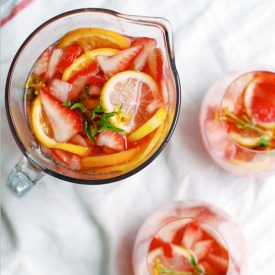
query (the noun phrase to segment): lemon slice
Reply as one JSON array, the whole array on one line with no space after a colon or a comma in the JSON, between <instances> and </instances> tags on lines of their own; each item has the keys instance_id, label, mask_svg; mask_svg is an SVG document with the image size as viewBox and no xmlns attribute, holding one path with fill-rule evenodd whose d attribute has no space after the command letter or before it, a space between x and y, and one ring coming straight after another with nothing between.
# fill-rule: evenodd
<instances>
[{"instance_id":1,"label":"lemon slice","mask_svg":"<svg viewBox=\"0 0 275 275\"><path fill-rule=\"evenodd\" d=\"M101 168L100 171L102 173L109 173L117 171L124 172L126 172L132 170L147 159L153 154L154 150L161 140L163 133L164 129L164 125L161 125L156 131L153 136L151 140L143 146L141 148L139 153L135 158L130 160L129 162L118 165Z\"/></svg>"},{"instance_id":2,"label":"lemon slice","mask_svg":"<svg viewBox=\"0 0 275 275\"><path fill-rule=\"evenodd\" d=\"M261 142L261 138L259 137L247 137L242 135L235 132L230 132L229 135L233 140L239 144L244 146L247 147L251 148L255 147L260 146ZM267 131L265 136L262 136L267 140L271 140L272 136L272 132L269 132Z\"/></svg>"},{"instance_id":3,"label":"lemon slice","mask_svg":"<svg viewBox=\"0 0 275 275\"><path fill-rule=\"evenodd\" d=\"M59 47L63 48L73 43L73 42L77 42L80 46L88 44L92 49L108 47L118 49L124 49L129 48L129 40L122 35L116 32L104 29L98 28L80 28L69 32L61 39L58 45Z\"/></svg>"},{"instance_id":4,"label":"lemon slice","mask_svg":"<svg viewBox=\"0 0 275 275\"><path fill-rule=\"evenodd\" d=\"M76 59L64 72L62 76L62 81L66 81L77 72L83 69L88 66L91 62L95 61L97 56L112 56L120 52L119 51L119 50L111 48L98 48L100 49L91 50L86 52Z\"/></svg>"},{"instance_id":5,"label":"lemon slice","mask_svg":"<svg viewBox=\"0 0 275 275\"><path fill-rule=\"evenodd\" d=\"M144 124L139 128L128 136L128 140L132 141L136 141L146 136L152 132L161 125L164 121L167 115L167 114L166 110L162 107L154 114L155 115Z\"/></svg>"},{"instance_id":6,"label":"lemon slice","mask_svg":"<svg viewBox=\"0 0 275 275\"><path fill-rule=\"evenodd\" d=\"M179 272L187 272L191 274L192 270L193 272L193 267L191 261L191 257L193 256L194 257L190 251L182 247L172 244L171 245L173 253L173 258L167 257L164 254L163 248L160 247L153 250L148 254L147 259L148 266L151 271L153 271L156 263L156 261L158 261L163 265L170 268L173 268L173 270L177 270Z\"/></svg>"},{"instance_id":7,"label":"lemon slice","mask_svg":"<svg viewBox=\"0 0 275 275\"><path fill-rule=\"evenodd\" d=\"M42 111L42 107L40 97L38 96L35 100L33 104L31 116L31 119L33 131L34 134L38 140L40 142L44 145L49 148L54 148L61 149L65 151L73 153L81 156L85 156L89 154L90 152L90 148L78 145L67 143L58 143L53 139L50 137L45 133L46 127L45 122L43 122Z\"/></svg>"},{"instance_id":8,"label":"lemon slice","mask_svg":"<svg viewBox=\"0 0 275 275\"><path fill-rule=\"evenodd\" d=\"M149 75L142 72L132 71L130 70L118 73L109 79L105 84L102 89L101 95L102 99L102 105L104 109L108 112L116 112L116 114L119 109L119 114L114 116L110 118L110 121L114 126L124 130L127 134L136 127L136 121L138 114L146 114L146 107L151 102L144 102L147 97L153 97L158 94L158 87L156 83L153 78Z\"/></svg>"},{"instance_id":9,"label":"lemon slice","mask_svg":"<svg viewBox=\"0 0 275 275\"><path fill-rule=\"evenodd\" d=\"M113 154L104 155L92 156L83 158L81 161L82 166L86 168L91 168L108 166L117 165L127 162L134 158L140 150L140 146L132 149Z\"/></svg>"}]
</instances>

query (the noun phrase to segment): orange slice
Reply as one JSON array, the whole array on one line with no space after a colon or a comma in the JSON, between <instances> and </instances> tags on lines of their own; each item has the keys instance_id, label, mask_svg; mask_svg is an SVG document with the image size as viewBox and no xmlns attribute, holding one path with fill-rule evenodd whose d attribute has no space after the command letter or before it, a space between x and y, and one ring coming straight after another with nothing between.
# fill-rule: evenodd
<instances>
[{"instance_id":1,"label":"orange slice","mask_svg":"<svg viewBox=\"0 0 275 275\"><path fill-rule=\"evenodd\" d=\"M116 49L124 49L129 48L129 40L125 37L117 32L99 28L80 28L69 32L61 39L58 45L59 47L64 48L68 46L74 42L77 42L82 48L87 49L92 49L108 47Z\"/></svg>"},{"instance_id":2,"label":"orange slice","mask_svg":"<svg viewBox=\"0 0 275 275\"><path fill-rule=\"evenodd\" d=\"M112 154L94 156L86 157L81 160L81 163L83 167L87 168L91 168L109 166L118 165L126 162L129 161L135 157L140 150L140 147L138 147L118 153Z\"/></svg>"}]
</instances>

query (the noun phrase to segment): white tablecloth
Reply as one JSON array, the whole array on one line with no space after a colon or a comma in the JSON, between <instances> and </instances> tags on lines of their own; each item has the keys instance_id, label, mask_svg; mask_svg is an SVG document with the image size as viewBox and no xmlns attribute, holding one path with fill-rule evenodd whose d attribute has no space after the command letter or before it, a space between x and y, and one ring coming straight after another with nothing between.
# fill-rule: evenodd
<instances>
[{"instance_id":1,"label":"white tablecloth","mask_svg":"<svg viewBox=\"0 0 275 275\"><path fill-rule=\"evenodd\" d=\"M167 203L176 200L202 200L213 203L225 210L235 218L241 226L247 242L248 260L248 275L275 274L275 178L257 180L235 177L219 169L208 156L203 146L198 126L198 115L202 97L209 86L226 72L250 64L260 63L268 65L275 65L275 2L271 0L241 0L237 1L217 0L171 0L167 1L153 0L118 0L114 1L94 0L64 1L35 0L3 26L1 34L1 132L2 144L1 148L2 246L2 275L9 275L114 275L131 275L131 252L134 239L139 227L148 215ZM117 183L101 186L81 186L55 179L46 175L40 184L20 200L9 193L5 185L8 173L20 157L21 153L12 138L5 115L4 104L4 88L7 72L12 59L20 45L35 28L46 20L64 11L83 7L98 7L111 9L124 13L165 17L170 21L174 29L175 47L177 66L182 85L182 108L177 128L171 140L163 152L151 165L132 177Z\"/></svg>"}]
</instances>

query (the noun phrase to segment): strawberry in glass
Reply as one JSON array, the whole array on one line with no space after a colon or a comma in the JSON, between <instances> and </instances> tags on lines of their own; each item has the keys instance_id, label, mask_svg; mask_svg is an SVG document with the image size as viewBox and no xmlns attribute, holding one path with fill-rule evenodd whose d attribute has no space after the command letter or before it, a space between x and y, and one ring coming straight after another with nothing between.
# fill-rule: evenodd
<instances>
[{"instance_id":1,"label":"strawberry in glass","mask_svg":"<svg viewBox=\"0 0 275 275\"><path fill-rule=\"evenodd\" d=\"M219 166L228 171L238 175L253 176L268 176L274 174L274 157L272 154L275 148L275 73L268 71L253 71L239 75L233 75L217 83L210 89L205 97L201 108L200 125L203 138L206 147L209 153Z\"/></svg>"},{"instance_id":2,"label":"strawberry in glass","mask_svg":"<svg viewBox=\"0 0 275 275\"><path fill-rule=\"evenodd\" d=\"M223 211L211 205L202 203L188 203L176 202L165 207L152 216L144 223L139 231L134 247L133 258L133 263L135 275L173 275L195 275L199 274L204 275L238 275L243 274L245 262L244 243L242 235L236 223Z\"/></svg>"},{"instance_id":3,"label":"strawberry in glass","mask_svg":"<svg viewBox=\"0 0 275 275\"><path fill-rule=\"evenodd\" d=\"M81 28L68 32L58 41L45 50L34 65L26 84L25 98L27 114L34 135L39 143L40 149L44 155L60 165L73 170L90 172L98 175L115 172L124 173L133 169L150 157L153 149L157 147L163 140L168 131L167 122L168 116L166 100L167 92L165 81L163 55L155 39L147 37L134 37L126 36L110 30L94 28Z\"/></svg>"}]
</instances>

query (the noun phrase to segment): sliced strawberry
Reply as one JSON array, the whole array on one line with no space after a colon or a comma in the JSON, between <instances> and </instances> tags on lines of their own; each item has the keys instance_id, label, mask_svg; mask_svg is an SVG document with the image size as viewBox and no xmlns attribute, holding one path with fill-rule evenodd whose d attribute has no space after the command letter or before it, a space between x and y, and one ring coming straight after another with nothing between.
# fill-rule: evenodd
<instances>
[{"instance_id":1,"label":"sliced strawberry","mask_svg":"<svg viewBox=\"0 0 275 275\"><path fill-rule=\"evenodd\" d=\"M122 151L126 149L125 142L123 135L119 133L109 130L105 130L99 134L97 138L96 142L98 146L105 146L109 148L113 149L117 151Z\"/></svg>"},{"instance_id":2,"label":"sliced strawberry","mask_svg":"<svg viewBox=\"0 0 275 275\"><path fill-rule=\"evenodd\" d=\"M194 222L187 224L185 227L184 235L183 236L182 243L183 247L188 248L186 249L191 249L192 246L196 244L195 243L201 240L203 233L200 227L197 223Z\"/></svg>"},{"instance_id":3,"label":"sliced strawberry","mask_svg":"<svg viewBox=\"0 0 275 275\"><path fill-rule=\"evenodd\" d=\"M149 249L149 251L151 251L157 248L162 246L163 245L163 241L157 236L154 236L154 237L151 242Z\"/></svg>"},{"instance_id":4,"label":"sliced strawberry","mask_svg":"<svg viewBox=\"0 0 275 275\"><path fill-rule=\"evenodd\" d=\"M75 155L65 151L58 149L51 149L51 150L56 158L56 159L64 164L68 167L73 170L81 170L81 162L79 156Z\"/></svg>"},{"instance_id":5,"label":"sliced strawberry","mask_svg":"<svg viewBox=\"0 0 275 275\"><path fill-rule=\"evenodd\" d=\"M212 250L213 242L214 244L213 240L204 240L196 243L192 246L192 250L196 256L197 260L199 261L205 258L210 251Z\"/></svg>"},{"instance_id":6,"label":"sliced strawberry","mask_svg":"<svg viewBox=\"0 0 275 275\"><path fill-rule=\"evenodd\" d=\"M226 274L226 273L228 269L228 260L224 258L217 256L213 254L208 254L207 256L207 260L214 268L222 273L222 274Z\"/></svg>"},{"instance_id":7,"label":"sliced strawberry","mask_svg":"<svg viewBox=\"0 0 275 275\"><path fill-rule=\"evenodd\" d=\"M89 146L85 138L80 134L77 134L71 138L70 142L74 143L74 144L82 146L87 147Z\"/></svg>"},{"instance_id":8,"label":"sliced strawberry","mask_svg":"<svg viewBox=\"0 0 275 275\"><path fill-rule=\"evenodd\" d=\"M108 79L107 79L105 75L101 74L103 75L98 74L94 76L91 76L88 81L88 84L93 85L94 85L102 87Z\"/></svg>"},{"instance_id":9,"label":"sliced strawberry","mask_svg":"<svg viewBox=\"0 0 275 275\"><path fill-rule=\"evenodd\" d=\"M59 100L63 102L67 101L69 97L69 92L70 92L72 88L72 84L69 83L58 79L53 79L49 86L49 90L52 95Z\"/></svg>"},{"instance_id":10,"label":"sliced strawberry","mask_svg":"<svg viewBox=\"0 0 275 275\"><path fill-rule=\"evenodd\" d=\"M68 108L64 107L60 101L55 98L49 93L45 89L41 88L40 93L41 100L43 107L48 119L53 131L54 137L57 142L66 142L76 134L81 131L81 121L78 115L73 111Z\"/></svg>"},{"instance_id":11,"label":"sliced strawberry","mask_svg":"<svg viewBox=\"0 0 275 275\"><path fill-rule=\"evenodd\" d=\"M149 74L153 76L154 79L158 82L159 82L162 80L163 76L163 58L161 50L162 49L156 48L151 53L148 58L147 64L149 69Z\"/></svg>"},{"instance_id":12,"label":"sliced strawberry","mask_svg":"<svg viewBox=\"0 0 275 275\"><path fill-rule=\"evenodd\" d=\"M96 75L99 69L98 63L96 62L94 62L92 63L84 69L78 72L71 77L71 78L67 81L73 85L72 89L69 94L69 98L71 101L75 101L81 93L87 84L89 84L89 80Z\"/></svg>"},{"instance_id":13,"label":"sliced strawberry","mask_svg":"<svg viewBox=\"0 0 275 275\"><path fill-rule=\"evenodd\" d=\"M134 59L136 58L143 48L143 46L136 46L122 51L115 55L110 57L102 56L98 56L97 59L102 70L105 74L106 76L110 77L115 74L123 71L129 68Z\"/></svg>"},{"instance_id":14,"label":"sliced strawberry","mask_svg":"<svg viewBox=\"0 0 275 275\"><path fill-rule=\"evenodd\" d=\"M41 56L37 62L34 69L34 73L39 76L40 76L46 73L48 69L48 66L51 54L51 48L48 48Z\"/></svg>"},{"instance_id":15,"label":"sliced strawberry","mask_svg":"<svg viewBox=\"0 0 275 275\"><path fill-rule=\"evenodd\" d=\"M99 96L101 92L101 87L96 85L90 85L89 88L88 92L90 96Z\"/></svg>"},{"instance_id":16,"label":"sliced strawberry","mask_svg":"<svg viewBox=\"0 0 275 275\"><path fill-rule=\"evenodd\" d=\"M174 237L173 235L172 243L178 245L182 245L182 241L185 230L185 227L184 227L182 228L181 228L175 232Z\"/></svg>"},{"instance_id":17,"label":"sliced strawberry","mask_svg":"<svg viewBox=\"0 0 275 275\"><path fill-rule=\"evenodd\" d=\"M141 71L145 65L149 56L153 51L156 47L157 44L155 39L150 38L146 37L141 37L133 40L130 47L141 46L144 48L142 50L135 59L133 63L133 69L139 71Z\"/></svg>"},{"instance_id":18,"label":"sliced strawberry","mask_svg":"<svg viewBox=\"0 0 275 275\"><path fill-rule=\"evenodd\" d=\"M64 50L56 48L58 49L54 49L50 57L48 65L47 76L50 80L52 78L56 71L57 65L58 64L63 53L63 51Z\"/></svg>"},{"instance_id":19,"label":"sliced strawberry","mask_svg":"<svg viewBox=\"0 0 275 275\"><path fill-rule=\"evenodd\" d=\"M205 272L204 274L215 275L220 275L220 273L214 269L214 267L210 265L211 264L206 261L202 261L201 263L200 261L200 264L203 268Z\"/></svg>"},{"instance_id":20,"label":"sliced strawberry","mask_svg":"<svg viewBox=\"0 0 275 275\"><path fill-rule=\"evenodd\" d=\"M64 50L64 51L57 66L57 71L61 73L63 73L67 67L68 67L72 64L75 59L81 55L82 51L79 45L75 43L70 45Z\"/></svg>"}]
</instances>

